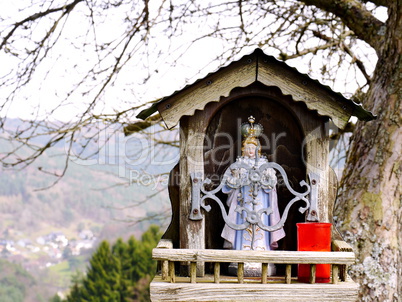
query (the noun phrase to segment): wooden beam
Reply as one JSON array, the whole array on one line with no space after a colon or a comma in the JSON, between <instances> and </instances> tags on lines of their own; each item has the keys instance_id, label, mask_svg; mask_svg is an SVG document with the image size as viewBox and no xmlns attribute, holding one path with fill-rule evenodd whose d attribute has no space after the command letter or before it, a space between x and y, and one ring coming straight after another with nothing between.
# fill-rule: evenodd
<instances>
[{"instance_id":1,"label":"wooden beam","mask_svg":"<svg viewBox=\"0 0 402 302\"><path fill-rule=\"evenodd\" d=\"M344 265L353 264L355 261L355 254L352 252L321 252L299 251L260 251L238 250L184 249L153 249L152 257L156 260L183 261L196 262L251 262L264 263L287 264L335 264Z\"/></svg>"},{"instance_id":2,"label":"wooden beam","mask_svg":"<svg viewBox=\"0 0 402 302\"><path fill-rule=\"evenodd\" d=\"M232 283L207 283L199 282L195 284L187 283L177 283L173 284L166 282L158 282L154 280L150 285L151 299L153 302L164 301L191 301L195 302L210 301L251 301L256 302L269 300L271 302L356 302L359 285L351 281L343 282L336 285L329 283L317 283L313 284L303 283L294 283L290 284L278 283L261 284L257 283L252 284L246 283L242 284Z\"/></svg>"}]
</instances>

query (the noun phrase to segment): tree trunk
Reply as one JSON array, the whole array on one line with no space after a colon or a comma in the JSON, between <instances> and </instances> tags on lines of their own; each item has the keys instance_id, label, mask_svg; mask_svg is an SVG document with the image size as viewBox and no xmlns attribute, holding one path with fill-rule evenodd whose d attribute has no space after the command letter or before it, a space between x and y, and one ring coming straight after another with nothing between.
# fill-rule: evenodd
<instances>
[{"instance_id":1,"label":"tree trunk","mask_svg":"<svg viewBox=\"0 0 402 302\"><path fill-rule=\"evenodd\" d=\"M353 136L337 203L335 207L335 214L338 219L338 226L347 241L351 243L357 255L357 263L350 270L352 277L361 284L359 301L402 301L402 158L401 150L402 140L402 108L401 104L402 96L402 0L392 0L390 5L388 22L383 45L378 53L379 59L370 89L363 105L378 116L375 121L359 123Z\"/></svg>"}]
</instances>

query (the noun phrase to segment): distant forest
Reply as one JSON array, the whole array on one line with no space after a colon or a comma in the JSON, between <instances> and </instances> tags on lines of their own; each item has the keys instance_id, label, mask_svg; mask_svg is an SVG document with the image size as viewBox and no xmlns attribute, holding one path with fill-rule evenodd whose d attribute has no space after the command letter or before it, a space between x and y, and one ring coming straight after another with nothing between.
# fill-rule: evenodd
<instances>
[{"instance_id":1,"label":"distant forest","mask_svg":"<svg viewBox=\"0 0 402 302\"><path fill-rule=\"evenodd\" d=\"M89 250L78 256L70 256L66 251L56 264L42 251L44 247L37 243L38 238L53 232L60 232L70 240L79 240L78 233L89 229L96 237L97 246L103 240L115 241L119 237L127 241L132 235L139 239L152 223L163 228L170 222L170 205L166 188L167 174L175 163L177 148L166 146L155 151L156 162L163 162L165 157L170 157L166 165L154 165L148 160L143 160L136 166L135 156L122 162L114 158L121 148L135 154L138 137L133 137L123 140L111 139L105 150L101 151L94 164L76 161L68 161L68 170L60 181L52 186L56 178L42 171L60 171L64 166L66 158L63 144L46 153L31 165L21 170L3 168L0 175L0 259L7 277L0 279L0 297L5 292L13 292L9 296L17 295L12 301L19 301L17 292L24 293L22 286L18 291L20 280L27 289L26 283L36 287L37 298L25 296L25 301L45 301L59 291L64 292L71 286L71 278L77 270L84 271L93 250ZM34 251L18 246L27 242L41 251ZM9 148L8 142L1 142L0 153L5 154ZM47 261L53 265L45 269L38 267ZM13 244L12 249L6 250L6 244ZM22 148L19 152L30 152ZM32 295L32 289L27 294Z\"/></svg>"}]
</instances>

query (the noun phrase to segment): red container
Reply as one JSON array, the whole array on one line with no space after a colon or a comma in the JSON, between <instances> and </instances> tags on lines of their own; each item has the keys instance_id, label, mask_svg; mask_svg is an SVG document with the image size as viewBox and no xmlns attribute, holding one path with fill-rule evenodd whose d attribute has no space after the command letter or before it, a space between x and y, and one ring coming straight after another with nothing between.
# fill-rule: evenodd
<instances>
[{"instance_id":1,"label":"red container","mask_svg":"<svg viewBox=\"0 0 402 302\"><path fill-rule=\"evenodd\" d=\"M298 234L297 247L298 251L331 251L331 231L332 223L308 223L297 223L297 236ZM316 283L330 283L330 277L331 271L330 264L316 264ZM310 264L298 264L298 282L309 282L310 276Z\"/></svg>"}]
</instances>

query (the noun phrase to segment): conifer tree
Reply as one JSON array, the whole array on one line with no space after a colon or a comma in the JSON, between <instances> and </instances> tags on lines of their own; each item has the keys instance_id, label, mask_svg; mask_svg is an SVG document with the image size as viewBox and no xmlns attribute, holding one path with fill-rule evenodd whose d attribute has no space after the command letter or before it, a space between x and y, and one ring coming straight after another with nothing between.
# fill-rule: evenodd
<instances>
[{"instance_id":1,"label":"conifer tree","mask_svg":"<svg viewBox=\"0 0 402 302\"><path fill-rule=\"evenodd\" d=\"M82 285L81 296L82 301L94 302L107 301L125 301L124 297L121 295L122 285L121 267L119 259L113 255L109 243L106 241L102 241L99 247L90 260L90 266Z\"/></svg>"},{"instance_id":2,"label":"conifer tree","mask_svg":"<svg viewBox=\"0 0 402 302\"><path fill-rule=\"evenodd\" d=\"M76 277L73 280L73 285L65 302L120 302L149 301L149 283L152 279L156 269L156 261L152 260L152 249L155 247L161 236L160 230L158 226L151 226L142 236L140 241L133 236L130 237L126 244L120 237L112 246L106 241L101 242L98 248L91 258L86 276L82 278Z\"/></svg>"}]
</instances>

